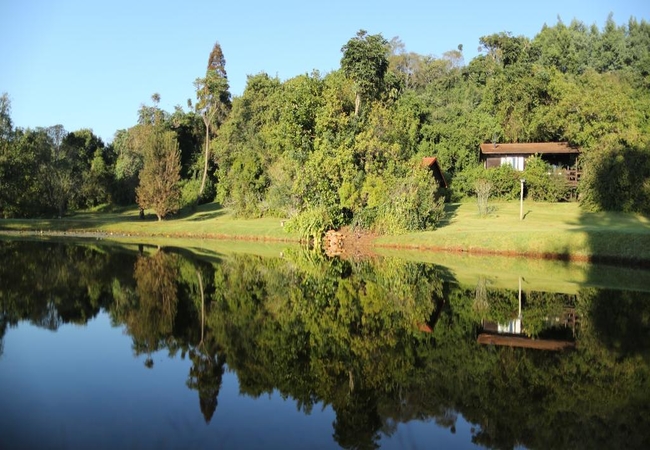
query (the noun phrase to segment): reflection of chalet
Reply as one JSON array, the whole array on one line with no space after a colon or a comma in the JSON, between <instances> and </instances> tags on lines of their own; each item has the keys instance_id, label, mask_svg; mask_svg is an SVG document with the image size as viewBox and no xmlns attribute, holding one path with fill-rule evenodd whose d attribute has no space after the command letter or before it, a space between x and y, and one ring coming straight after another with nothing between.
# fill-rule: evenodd
<instances>
[{"instance_id":1,"label":"reflection of chalet","mask_svg":"<svg viewBox=\"0 0 650 450\"><path fill-rule=\"evenodd\" d=\"M480 344L504 346L557 351L575 347L575 333L577 321L574 308L566 308L562 317L556 317L549 321L549 325L556 330L554 338L548 338L544 337L532 338L526 336L522 327L521 318L512 319L508 324L498 324L494 322L487 321L483 321L482 331L478 336L477 342Z\"/></svg>"},{"instance_id":2,"label":"reflection of chalet","mask_svg":"<svg viewBox=\"0 0 650 450\"><path fill-rule=\"evenodd\" d=\"M437 182L439 187L444 188L448 187L440 166L436 157L425 157L422 161L422 166L427 167L430 171Z\"/></svg>"},{"instance_id":3,"label":"reflection of chalet","mask_svg":"<svg viewBox=\"0 0 650 450\"><path fill-rule=\"evenodd\" d=\"M580 152L578 148L570 146L567 142L549 142L547 143L513 143L509 144L497 143L485 143L480 145L481 154L480 156L485 168L493 168L506 164L510 165L517 170L523 171L525 169L526 161L531 155L538 155L556 170L566 176L568 184L575 186L579 180L580 174L576 169L576 164L577 158Z\"/></svg>"}]
</instances>

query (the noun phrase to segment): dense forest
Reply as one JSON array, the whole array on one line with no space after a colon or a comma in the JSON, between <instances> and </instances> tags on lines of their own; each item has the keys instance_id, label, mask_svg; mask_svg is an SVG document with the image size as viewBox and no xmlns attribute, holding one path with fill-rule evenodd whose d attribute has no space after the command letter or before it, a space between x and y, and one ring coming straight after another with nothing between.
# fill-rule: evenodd
<instances>
[{"instance_id":1,"label":"dense forest","mask_svg":"<svg viewBox=\"0 0 650 450\"><path fill-rule=\"evenodd\" d=\"M442 215L442 201L460 201L474 196L481 181L488 181L493 198L517 198L521 173L508 166L485 171L479 163L479 144L486 142L512 143L566 141L582 150L578 165L583 173L577 196L585 208L650 213L650 23L632 18L621 26L608 17L602 29L576 21L543 27L533 39L502 32L480 38L481 53L466 63L461 46L437 57L409 52L404 42L361 30L341 47L341 68L326 74L311 72L284 81L264 73L249 76L242 96L230 95L224 53L217 42L209 56L206 72L194 82L196 99L170 112L160 109L158 93L138 111L138 123L126 130L118 130L108 146L90 130L66 131L62 125L32 129L14 128L8 93L0 97L0 217L60 216L77 209L136 204L154 211L160 220L182 211L190 213L196 204L214 201L245 217L275 216L287 219L291 228L310 234L347 223L381 232L433 229ZM534 200L561 201L567 198L566 187L551 175L547 163L536 157L526 165L527 196ZM441 189L420 162L429 156L437 157L449 185Z\"/></svg>"},{"instance_id":2,"label":"dense forest","mask_svg":"<svg viewBox=\"0 0 650 450\"><path fill-rule=\"evenodd\" d=\"M214 255L200 259L187 250L107 247L90 244L75 246L54 242L0 241L0 258L14 263L0 266L0 357L4 340L21 321L54 331L71 324L86 324L100 314L108 314L113 325L122 327L131 340L133 352L153 371L161 353L191 361L185 385L197 393L198 405L208 423L216 411L224 372L236 372L241 394L255 398L278 392L306 414L318 407L331 406L337 417L332 424L333 438L343 448L377 448L380 435L392 435L400 424L415 420L433 420L453 433L460 415L472 425L472 442L488 448L647 448L649 443L650 407L650 305L645 291L621 291L584 287L572 294L523 290L523 317L527 333L542 340L546 329L558 326L550 319L570 305L581 318L573 336L577 347L564 353L477 344L477 330L483 319L505 322L517 314L517 290L495 288L480 276L475 285L459 285L443 266L392 259L357 260L331 259L301 247L286 251L282 257L264 258L252 255Z\"/></svg>"}]
</instances>

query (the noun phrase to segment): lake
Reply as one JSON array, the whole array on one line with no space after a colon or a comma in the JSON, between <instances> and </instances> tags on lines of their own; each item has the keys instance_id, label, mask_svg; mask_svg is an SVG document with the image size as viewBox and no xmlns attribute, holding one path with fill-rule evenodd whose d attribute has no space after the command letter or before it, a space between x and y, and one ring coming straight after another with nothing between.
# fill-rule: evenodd
<instances>
[{"instance_id":1,"label":"lake","mask_svg":"<svg viewBox=\"0 0 650 450\"><path fill-rule=\"evenodd\" d=\"M284 449L373 448L526 448L537 449L650 448L650 271L641 269L389 250L371 259L343 260L296 246L255 244L244 251L229 243L223 250L110 244L100 240L66 241L0 239L0 449L244 448Z\"/></svg>"}]
</instances>

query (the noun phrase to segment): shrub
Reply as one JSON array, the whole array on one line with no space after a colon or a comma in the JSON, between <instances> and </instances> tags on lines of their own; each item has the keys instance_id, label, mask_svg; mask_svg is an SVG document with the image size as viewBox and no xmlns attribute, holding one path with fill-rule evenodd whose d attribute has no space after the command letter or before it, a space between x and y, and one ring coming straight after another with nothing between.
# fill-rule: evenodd
<instances>
[{"instance_id":1,"label":"shrub","mask_svg":"<svg viewBox=\"0 0 650 450\"><path fill-rule=\"evenodd\" d=\"M523 176L526 181L526 197L536 201L558 202L567 198L568 190L565 177L562 173L555 170L537 155L528 158L526 162L526 167Z\"/></svg>"},{"instance_id":2,"label":"shrub","mask_svg":"<svg viewBox=\"0 0 650 450\"><path fill-rule=\"evenodd\" d=\"M520 190L520 183L521 173L508 164L504 164L496 168L486 170L487 179L492 182L492 195L504 200L513 200L519 198Z\"/></svg>"},{"instance_id":3,"label":"shrub","mask_svg":"<svg viewBox=\"0 0 650 450\"><path fill-rule=\"evenodd\" d=\"M454 202L473 197L475 193L475 183L480 178L486 178L486 169L480 165L469 167L453 175L450 181L450 199Z\"/></svg>"},{"instance_id":4,"label":"shrub","mask_svg":"<svg viewBox=\"0 0 650 450\"><path fill-rule=\"evenodd\" d=\"M198 203L198 193L200 185L200 180L191 179L193 180L183 180L181 188L181 208L195 208Z\"/></svg>"},{"instance_id":5,"label":"shrub","mask_svg":"<svg viewBox=\"0 0 650 450\"><path fill-rule=\"evenodd\" d=\"M583 168L583 176L579 186L582 205L593 210L617 210L627 212L636 212L650 215L650 149L634 148L614 148L597 152L591 152L584 155L582 160Z\"/></svg>"},{"instance_id":6,"label":"shrub","mask_svg":"<svg viewBox=\"0 0 650 450\"><path fill-rule=\"evenodd\" d=\"M444 215L444 198L437 195L438 188L435 181L425 169L418 169L414 176L398 179L393 187L390 200L386 201L377 208L372 227L375 231L392 234L412 231L433 230Z\"/></svg>"},{"instance_id":7,"label":"shrub","mask_svg":"<svg viewBox=\"0 0 650 450\"><path fill-rule=\"evenodd\" d=\"M287 231L298 232L303 239L313 239L313 243L319 243L322 237L326 231L335 227L335 222L327 208L321 206L307 209L293 217L286 223Z\"/></svg>"}]
</instances>

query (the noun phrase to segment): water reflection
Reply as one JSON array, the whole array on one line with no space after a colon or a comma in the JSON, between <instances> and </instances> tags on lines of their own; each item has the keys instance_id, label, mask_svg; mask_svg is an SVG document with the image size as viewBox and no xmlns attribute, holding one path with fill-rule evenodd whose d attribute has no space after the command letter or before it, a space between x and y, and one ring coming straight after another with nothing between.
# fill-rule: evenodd
<instances>
[{"instance_id":1,"label":"water reflection","mask_svg":"<svg viewBox=\"0 0 650 450\"><path fill-rule=\"evenodd\" d=\"M577 328L579 321L575 306L575 296L569 298L552 294L550 301L547 297L541 302L535 299L543 294L534 291L526 294L522 292L523 279L519 277L518 307L516 312L512 311L508 321L498 322L483 318L481 331L478 336L477 342L484 344L556 351L574 348ZM477 289L475 306L487 315L490 305L484 279L480 279ZM538 309L541 303L545 311L527 311L525 321L522 307L524 301L530 304L531 309ZM565 301L560 311L558 301Z\"/></svg>"},{"instance_id":2,"label":"water reflection","mask_svg":"<svg viewBox=\"0 0 650 450\"><path fill-rule=\"evenodd\" d=\"M306 415L316 408L331 407L336 417L331 426L332 442L320 443L326 447L336 444L345 448L376 448L399 435L401 424L431 420L441 429L455 434L460 420L473 424L466 441L492 448L642 447L649 445L650 365L650 302L647 292L585 288L574 294L527 290L525 279L511 289L494 288L489 279L479 277L474 285L460 284L446 267L392 259L346 261L296 249L285 251L281 259L239 255L210 260L200 259L188 253L148 247L112 248L33 242L0 241L0 351L6 335L23 321L54 331L67 324L84 324L101 313L107 313L114 327L123 327L132 342L132 350L153 371L159 370L155 356L164 351L171 358L190 362L184 387L196 392L197 403L205 423L211 423L218 408L225 373L236 373L240 392L253 400L277 393L294 403ZM533 350L542 342L563 343L573 351L553 352ZM414 447L428 447L432 443L418 440ZM493 345L482 345L485 334Z\"/></svg>"}]
</instances>

